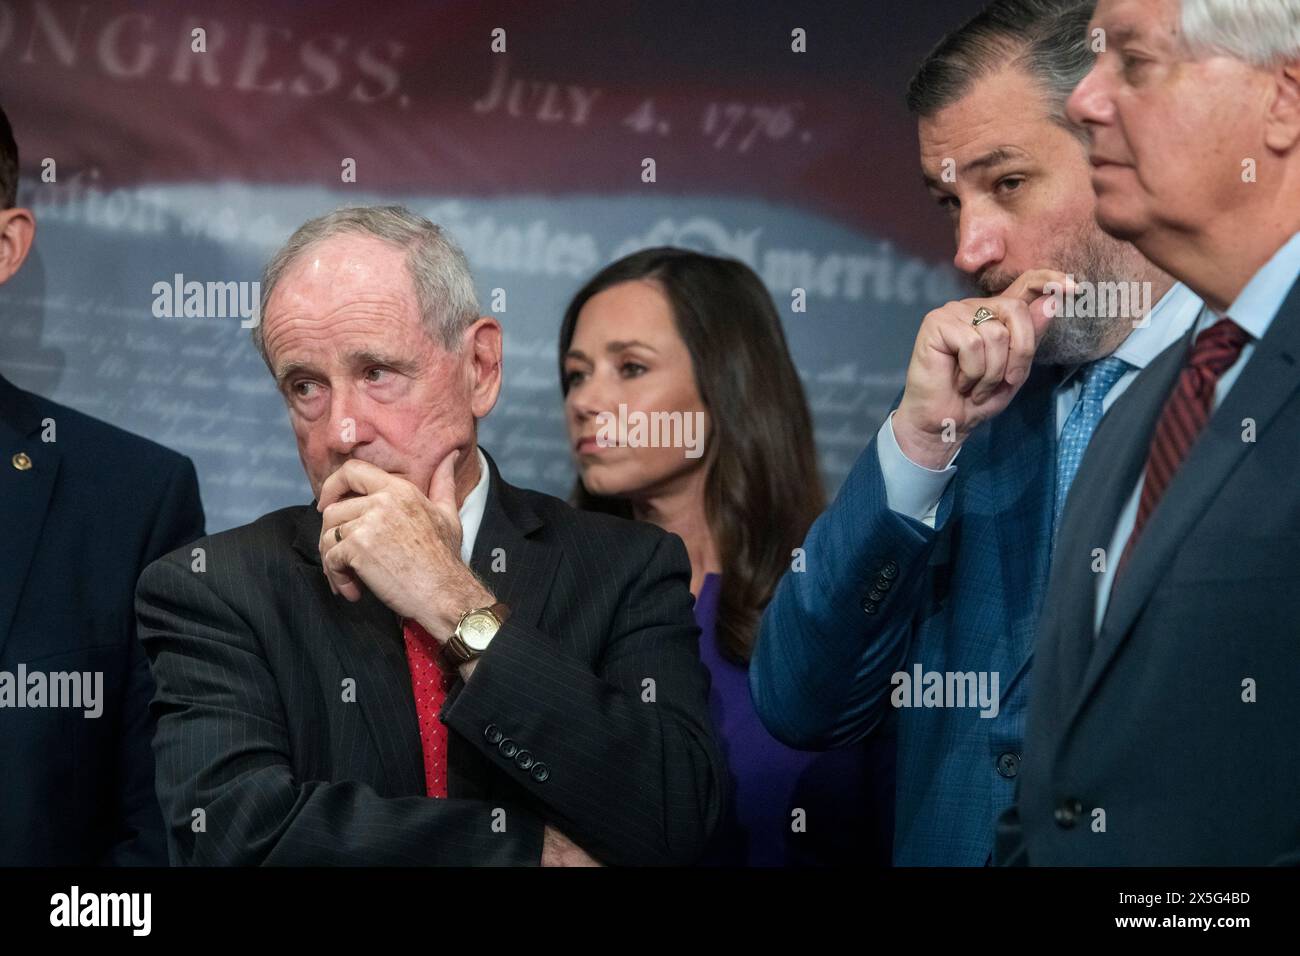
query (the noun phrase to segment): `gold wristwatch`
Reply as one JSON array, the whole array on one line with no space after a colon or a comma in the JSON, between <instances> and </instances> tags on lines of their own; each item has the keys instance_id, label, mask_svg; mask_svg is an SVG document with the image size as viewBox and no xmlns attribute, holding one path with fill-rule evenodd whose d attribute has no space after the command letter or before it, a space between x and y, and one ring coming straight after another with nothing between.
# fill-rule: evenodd
<instances>
[{"instance_id":1,"label":"gold wristwatch","mask_svg":"<svg viewBox=\"0 0 1300 956\"><path fill-rule=\"evenodd\" d=\"M445 645L445 651L449 659L458 666L476 658L483 653L509 616L509 607L499 602L488 607L468 610L462 615L454 632Z\"/></svg>"}]
</instances>

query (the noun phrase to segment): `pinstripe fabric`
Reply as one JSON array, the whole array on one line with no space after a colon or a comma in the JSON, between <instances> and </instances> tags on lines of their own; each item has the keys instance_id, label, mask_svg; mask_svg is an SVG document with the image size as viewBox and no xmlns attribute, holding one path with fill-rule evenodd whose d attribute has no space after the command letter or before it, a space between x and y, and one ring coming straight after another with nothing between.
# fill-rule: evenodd
<instances>
[{"instance_id":1,"label":"pinstripe fabric","mask_svg":"<svg viewBox=\"0 0 1300 956\"><path fill-rule=\"evenodd\" d=\"M1014 799L1014 778L997 772L1002 754L1020 754L1026 716L1029 662L1036 615L1044 590L1050 549L1056 446L1053 391L1059 372L1036 366L1027 384L1003 414L976 429L961 448L958 470L941 501L934 530L889 509L874 440L861 455L830 508L815 522L805 542L807 571L787 573L765 614L749 677L756 706L768 730L790 745L816 750L839 746L896 728L898 742L894 860L899 865L984 865L990 857L996 818ZM998 716L981 719L978 708L893 708L891 675L917 666L925 671L998 672L1000 697ZM876 603L866 599L887 562L897 566L889 591Z\"/></svg>"},{"instance_id":2,"label":"pinstripe fabric","mask_svg":"<svg viewBox=\"0 0 1300 956\"><path fill-rule=\"evenodd\" d=\"M686 552L680 540L651 526L573 510L557 499L508 486L489 457L491 492L470 565L512 612L468 682L452 686L441 715L449 731L448 800L426 799L419 732L399 620L370 595L353 606L331 594L318 564L319 513L307 506L281 510L250 525L197 541L206 551L206 571L193 571L189 551L175 553L149 566L136 594L141 636L154 673L158 786L173 862L189 864L537 864L546 822L607 864L685 864L699 857L720 816L724 771L715 747L707 709L708 674L699 661ZM526 770L489 739L492 730L528 752L536 763ZM345 681L355 682L355 703L345 700ZM195 810L201 810L205 830L196 833Z\"/></svg>"}]
</instances>

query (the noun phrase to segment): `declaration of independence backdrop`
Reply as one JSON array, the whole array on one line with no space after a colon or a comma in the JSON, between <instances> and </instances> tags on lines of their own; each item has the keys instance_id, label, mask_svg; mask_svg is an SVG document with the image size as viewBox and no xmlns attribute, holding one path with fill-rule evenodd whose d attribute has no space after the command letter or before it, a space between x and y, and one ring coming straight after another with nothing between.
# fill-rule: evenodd
<instances>
[{"instance_id":1,"label":"declaration of independence backdrop","mask_svg":"<svg viewBox=\"0 0 1300 956\"><path fill-rule=\"evenodd\" d=\"M506 329L505 386L479 437L515 483L566 496L574 476L563 429L556 356L558 324L568 298L599 266L642 246L673 243L742 259L758 271L774 296L813 409L822 471L833 493L901 386L914 331L926 310L967 291L951 267L951 227L921 187L914 126L901 101L912 68L940 36L980 7L978 0L859 0L851 2L628 0L225 2L0 0L0 95L23 153L20 203L33 208L39 225L33 253L18 277L0 289L0 373L25 387L180 450L196 460L211 532L244 523L270 510L310 499L282 402L237 316L158 317L155 284L254 282L270 252L303 220L347 203L400 202L446 226L467 251L483 305ZM795 289L806 290L806 312L794 310ZM653 158L655 182L642 175Z\"/></svg>"}]
</instances>

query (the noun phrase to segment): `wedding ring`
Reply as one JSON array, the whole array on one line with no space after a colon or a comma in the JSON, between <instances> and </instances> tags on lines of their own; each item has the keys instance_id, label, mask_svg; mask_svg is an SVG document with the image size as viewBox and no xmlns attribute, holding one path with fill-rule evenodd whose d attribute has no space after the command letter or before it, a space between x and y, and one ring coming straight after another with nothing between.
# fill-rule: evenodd
<instances>
[{"instance_id":1,"label":"wedding ring","mask_svg":"<svg viewBox=\"0 0 1300 956\"><path fill-rule=\"evenodd\" d=\"M980 307L976 312L971 324L976 327L985 322L996 318L996 316L992 311L985 307Z\"/></svg>"}]
</instances>

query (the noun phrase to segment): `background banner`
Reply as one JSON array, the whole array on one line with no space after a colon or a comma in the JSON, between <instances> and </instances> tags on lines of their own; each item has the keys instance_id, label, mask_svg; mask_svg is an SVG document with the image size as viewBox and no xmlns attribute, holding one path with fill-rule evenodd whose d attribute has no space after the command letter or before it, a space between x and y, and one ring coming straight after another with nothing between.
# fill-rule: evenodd
<instances>
[{"instance_id":1,"label":"background banner","mask_svg":"<svg viewBox=\"0 0 1300 956\"><path fill-rule=\"evenodd\" d=\"M977 2L928 3L924 15L904 0L819 4L798 11L781 2L251 3L206 4L201 14L180 3L0 1L0 95L23 154L20 202L33 208L39 228L29 263L0 292L0 372L16 383L189 454L197 465L211 533L310 498L284 408L238 314L185 315L186 284L255 282L268 255L304 220L344 204L400 202L446 226L468 254L484 309L505 327L505 384L500 402L479 433L510 481L565 496L574 480L558 391L557 331L568 298L602 265L640 247L670 243L739 258L757 270L774 297L813 410L822 473L833 493L900 388L915 329L926 310L967 292L951 266L951 227L921 186L914 127L901 102L906 80L927 49L981 5ZM806 312L794 309L797 288L806 294ZM654 160L654 182L644 181L645 160Z\"/></svg>"}]
</instances>

